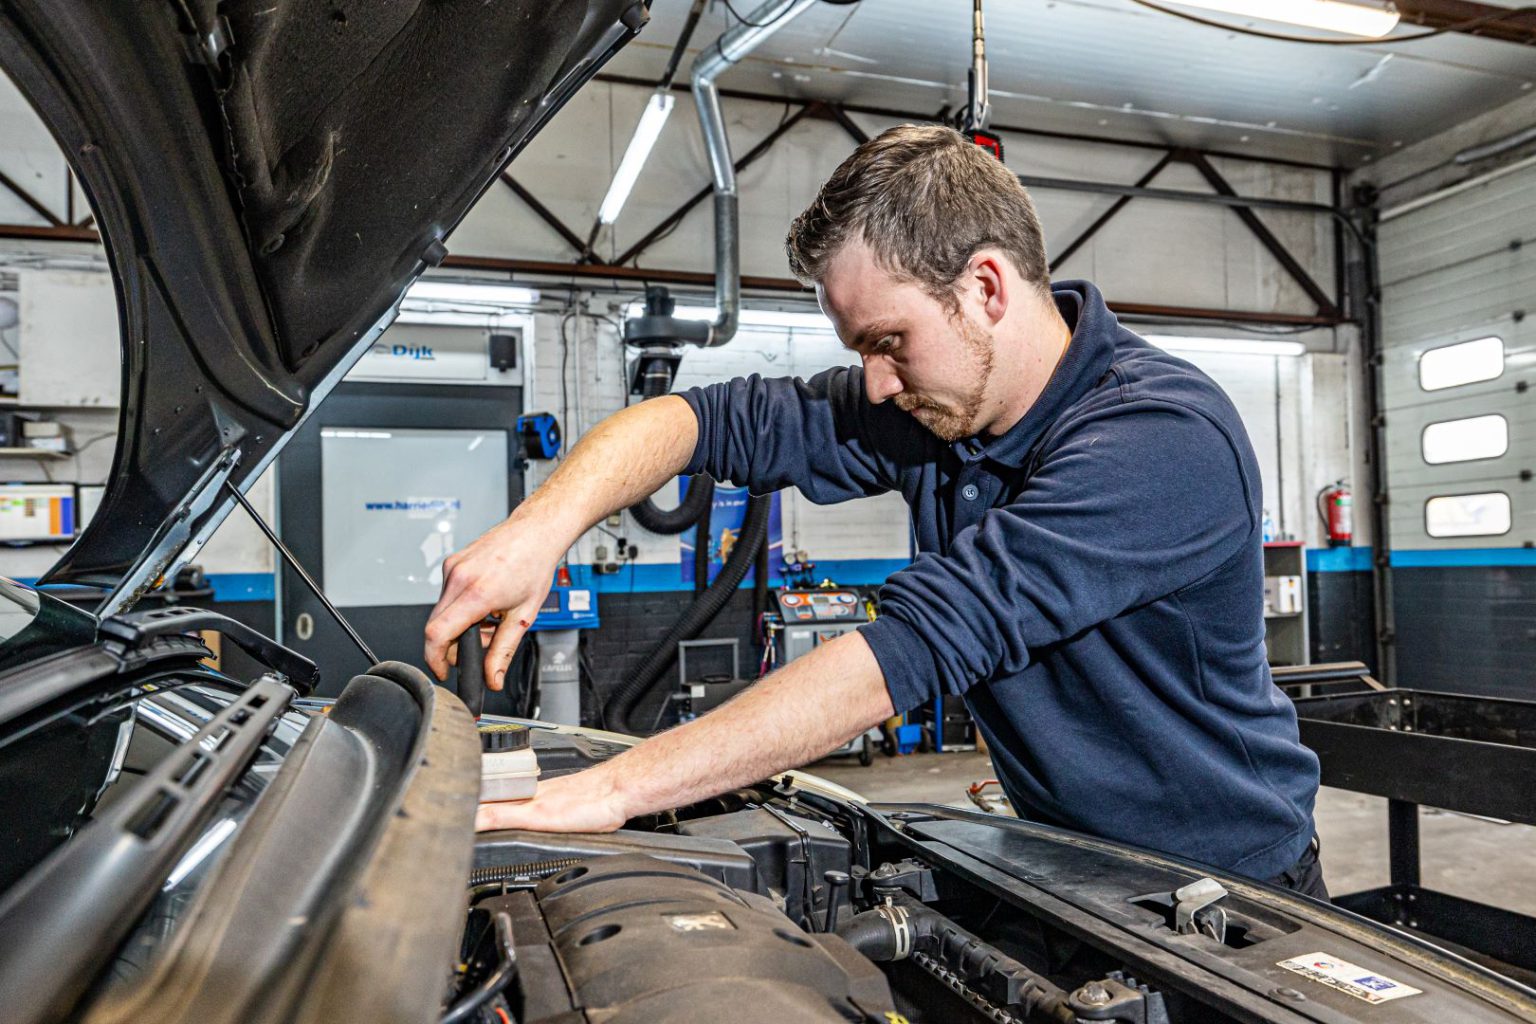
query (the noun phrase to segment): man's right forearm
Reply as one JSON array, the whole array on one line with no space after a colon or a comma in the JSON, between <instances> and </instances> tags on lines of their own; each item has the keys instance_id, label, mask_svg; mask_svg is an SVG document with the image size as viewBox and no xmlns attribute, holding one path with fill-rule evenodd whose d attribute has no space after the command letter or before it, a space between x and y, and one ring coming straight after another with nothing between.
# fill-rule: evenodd
<instances>
[{"instance_id":1,"label":"man's right forearm","mask_svg":"<svg viewBox=\"0 0 1536 1024\"><path fill-rule=\"evenodd\" d=\"M678 396L665 396L631 406L603 420L580 440L552 474L513 514L513 520L535 522L554 533L552 539L562 550L606 516L646 498L684 469L694 453L699 433L693 408Z\"/></svg>"}]
</instances>

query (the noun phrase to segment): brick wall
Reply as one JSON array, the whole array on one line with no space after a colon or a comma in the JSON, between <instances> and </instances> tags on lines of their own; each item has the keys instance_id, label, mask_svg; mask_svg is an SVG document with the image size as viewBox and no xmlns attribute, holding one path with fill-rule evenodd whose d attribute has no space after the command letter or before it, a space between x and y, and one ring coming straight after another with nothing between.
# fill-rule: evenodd
<instances>
[{"instance_id":1,"label":"brick wall","mask_svg":"<svg viewBox=\"0 0 1536 1024\"><path fill-rule=\"evenodd\" d=\"M585 634L586 650L594 675L593 688L604 703L621 688L655 643L661 639L693 600L692 591L636 593L604 593L597 595L602 626ZM736 638L739 644L742 678L755 677L762 649L756 644L752 589L738 589L710 626L701 633L701 638ZM646 723L652 720L678 677L675 662L642 706L637 718ZM730 671L728 652L702 652L689 658L690 675ZM599 724L590 689L583 699L583 725ZM607 723L612 730L623 731L618 722ZM663 725L672 723L672 716L663 717Z\"/></svg>"}]
</instances>

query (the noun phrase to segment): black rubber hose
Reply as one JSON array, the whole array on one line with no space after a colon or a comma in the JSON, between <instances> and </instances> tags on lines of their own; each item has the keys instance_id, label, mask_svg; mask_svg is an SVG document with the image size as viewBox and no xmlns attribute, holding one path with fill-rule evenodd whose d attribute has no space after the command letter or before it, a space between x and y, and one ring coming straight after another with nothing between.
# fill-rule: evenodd
<instances>
[{"instance_id":1,"label":"black rubber hose","mask_svg":"<svg viewBox=\"0 0 1536 1024\"><path fill-rule=\"evenodd\" d=\"M754 577L753 622L755 630L760 628L762 616L766 613L768 605L768 586L770 545L765 541L759 548L756 560Z\"/></svg>"},{"instance_id":2,"label":"black rubber hose","mask_svg":"<svg viewBox=\"0 0 1536 1024\"><path fill-rule=\"evenodd\" d=\"M498 955L497 966L485 980L446 1011L440 1019L439 1024L459 1024L477 1019L479 1010L501 993L517 974L517 963L510 916L504 912L497 912L493 916L494 939Z\"/></svg>"},{"instance_id":3,"label":"black rubber hose","mask_svg":"<svg viewBox=\"0 0 1536 1024\"><path fill-rule=\"evenodd\" d=\"M638 525L653 533L664 535L675 535L680 534L696 523L712 507L715 484L713 480L703 473L691 477L686 496L676 508L668 510L659 509L650 497L629 507L629 511Z\"/></svg>"},{"instance_id":4,"label":"black rubber hose","mask_svg":"<svg viewBox=\"0 0 1536 1024\"><path fill-rule=\"evenodd\" d=\"M706 475L700 474L691 478L686 496L676 508L662 511L649 497L631 506L629 511L640 526L650 532L665 535L678 535L695 524L713 504L714 481ZM662 360L656 360L642 372L642 400L664 396L670 392L673 376L672 363Z\"/></svg>"},{"instance_id":5,"label":"black rubber hose","mask_svg":"<svg viewBox=\"0 0 1536 1024\"><path fill-rule=\"evenodd\" d=\"M712 541L711 531L712 525L712 505L706 505L696 522L693 562L694 580L694 593L699 596L707 589L709 581L710 552Z\"/></svg>"},{"instance_id":6,"label":"black rubber hose","mask_svg":"<svg viewBox=\"0 0 1536 1024\"><path fill-rule=\"evenodd\" d=\"M772 494L750 497L740 537L719 574L703 594L699 595L668 632L648 653L623 687L611 700L609 719L633 734L640 731L632 717L638 707L675 660L678 642L694 638L715 618L745 577L747 571L756 558L759 547L766 543Z\"/></svg>"}]
</instances>

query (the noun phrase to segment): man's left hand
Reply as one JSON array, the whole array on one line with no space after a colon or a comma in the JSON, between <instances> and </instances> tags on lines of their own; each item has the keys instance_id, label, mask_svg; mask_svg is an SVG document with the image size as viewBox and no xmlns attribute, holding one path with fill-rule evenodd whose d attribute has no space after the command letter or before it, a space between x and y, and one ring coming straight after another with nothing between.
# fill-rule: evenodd
<instances>
[{"instance_id":1,"label":"man's left hand","mask_svg":"<svg viewBox=\"0 0 1536 1024\"><path fill-rule=\"evenodd\" d=\"M627 818L620 798L601 770L589 769L571 775L558 777L540 783L534 797L529 800L480 804L476 819L476 830L521 829L546 832L612 832L623 826Z\"/></svg>"}]
</instances>

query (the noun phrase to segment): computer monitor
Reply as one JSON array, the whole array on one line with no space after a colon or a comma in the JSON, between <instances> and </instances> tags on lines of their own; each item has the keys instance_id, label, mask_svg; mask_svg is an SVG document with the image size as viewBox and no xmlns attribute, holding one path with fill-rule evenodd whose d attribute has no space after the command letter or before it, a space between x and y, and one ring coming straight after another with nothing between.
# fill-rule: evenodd
<instances>
[{"instance_id":1,"label":"computer monitor","mask_svg":"<svg viewBox=\"0 0 1536 1024\"><path fill-rule=\"evenodd\" d=\"M105 485L93 484L80 484L77 489L78 502L76 507L77 515L77 532L83 531L90 523L99 507L106 490Z\"/></svg>"},{"instance_id":2,"label":"computer monitor","mask_svg":"<svg viewBox=\"0 0 1536 1024\"><path fill-rule=\"evenodd\" d=\"M0 543L56 543L72 541L76 533L76 493L74 484L0 483Z\"/></svg>"}]
</instances>

